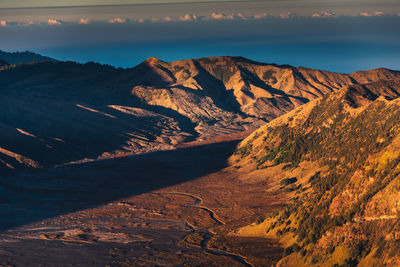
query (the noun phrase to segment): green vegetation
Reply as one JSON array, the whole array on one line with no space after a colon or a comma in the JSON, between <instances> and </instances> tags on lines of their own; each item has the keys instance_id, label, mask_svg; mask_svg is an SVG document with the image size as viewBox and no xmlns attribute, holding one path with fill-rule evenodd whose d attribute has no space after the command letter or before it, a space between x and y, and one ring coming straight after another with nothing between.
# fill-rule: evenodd
<instances>
[{"instance_id":1,"label":"green vegetation","mask_svg":"<svg viewBox=\"0 0 400 267\"><path fill-rule=\"evenodd\" d=\"M299 251L308 257L312 258L314 263L324 262L323 258L313 257L313 250L305 248L315 246L318 240L328 231L353 221L356 214L361 214L365 204L392 181L400 175L400 153L382 152L400 132L400 108L396 105L389 105L385 102L375 101L354 117L345 110L342 99L333 95L324 97L313 109L300 127L292 127L287 124L269 127L264 139L266 145L264 149L265 155L257 160L258 169L264 165L270 166L286 163L283 167L284 170L298 167L300 162L305 161L318 162L320 166L324 166L324 171L317 172L308 180L312 190L300 196L282 213L276 216L277 222L272 227L278 227L277 235L281 236L290 231L294 232L297 237L296 247L287 247L283 255L288 255ZM330 210L332 201L343 192L357 171L361 177L373 177L373 182L359 185L364 189L355 199L341 207L342 211L339 215L331 215ZM341 261L340 266L354 266L371 251L377 241L372 237L369 241L362 240L346 245L346 260ZM298 180L294 177L280 180L280 186L289 186L284 191L292 191L297 189L293 184ZM297 226L293 228L284 227L289 217L295 217ZM375 161L370 160L372 154L379 158Z\"/></svg>"},{"instance_id":2,"label":"green vegetation","mask_svg":"<svg viewBox=\"0 0 400 267\"><path fill-rule=\"evenodd\" d=\"M296 242L295 244L291 246L286 248L284 251L283 256L286 256L291 254L295 252L297 252L301 250L301 248Z\"/></svg>"},{"instance_id":3,"label":"green vegetation","mask_svg":"<svg viewBox=\"0 0 400 267\"><path fill-rule=\"evenodd\" d=\"M252 149L252 145L253 144L250 143L246 144L246 145L239 148L234 152L235 155L239 155L241 158L245 158L244 157L249 155L251 153Z\"/></svg>"},{"instance_id":4,"label":"green vegetation","mask_svg":"<svg viewBox=\"0 0 400 267\"><path fill-rule=\"evenodd\" d=\"M265 156L261 158L257 161L257 165L259 166L266 162L267 161L272 161L274 160L276 156L279 152L278 150L274 150L270 152Z\"/></svg>"},{"instance_id":5,"label":"green vegetation","mask_svg":"<svg viewBox=\"0 0 400 267\"><path fill-rule=\"evenodd\" d=\"M281 186L286 186L294 183L297 182L297 178L295 177L291 177L293 178L286 178L281 180L280 183Z\"/></svg>"}]
</instances>

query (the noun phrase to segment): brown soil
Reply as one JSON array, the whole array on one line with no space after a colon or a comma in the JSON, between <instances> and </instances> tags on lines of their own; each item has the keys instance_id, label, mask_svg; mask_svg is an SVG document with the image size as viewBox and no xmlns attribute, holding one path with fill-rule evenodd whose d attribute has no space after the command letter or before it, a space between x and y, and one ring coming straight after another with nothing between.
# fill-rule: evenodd
<instances>
[{"instance_id":1,"label":"brown soil","mask_svg":"<svg viewBox=\"0 0 400 267\"><path fill-rule=\"evenodd\" d=\"M50 266L83 265L102 266L106 265L115 266L159 265L178 266L270 266L278 260L282 252L277 243L268 239L236 237L230 234L233 230L253 222L267 211L273 211L283 206L285 198L268 190L268 181L241 179L246 172L227 166L226 161L238 142L218 142L224 137L213 141L207 140L205 145L199 143L172 151L160 152L134 157L57 168L5 182L3 188L25 190L25 197L15 196L14 203L4 203L13 213L1 210L3 230L0 236L0 262L18 266L33 264ZM36 214L34 219L21 220L17 223L15 219L17 205L23 215ZM55 188L39 188L38 182L48 185L50 179L59 181L51 185ZM33 189L29 184L30 179L38 179ZM112 180L115 184L105 183Z\"/></svg>"}]
</instances>

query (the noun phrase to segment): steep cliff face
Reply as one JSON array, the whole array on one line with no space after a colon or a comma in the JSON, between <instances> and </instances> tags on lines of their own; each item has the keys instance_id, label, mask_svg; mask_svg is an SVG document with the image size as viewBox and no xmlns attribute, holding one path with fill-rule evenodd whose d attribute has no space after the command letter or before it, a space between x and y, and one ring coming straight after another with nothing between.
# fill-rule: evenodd
<instances>
[{"instance_id":1,"label":"steep cliff face","mask_svg":"<svg viewBox=\"0 0 400 267\"><path fill-rule=\"evenodd\" d=\"M257 229L259 235L278 238L286 248L285 257L280 261L280 266L348 265L373 266L394 265L399 264L400 256L399 238L400 192L400 155L399 151L400 139L400 80L379 80L381 81L359 85L352 85L313 101L272 121L256 131L241 143L231 161L236 168L248 168L250 172L264 174L270 185L288 196L292 200L287 208L278 214L272 215L259 225L245 227L238 232L244 235L250 235Z\"/></svg>"}]
</instances>

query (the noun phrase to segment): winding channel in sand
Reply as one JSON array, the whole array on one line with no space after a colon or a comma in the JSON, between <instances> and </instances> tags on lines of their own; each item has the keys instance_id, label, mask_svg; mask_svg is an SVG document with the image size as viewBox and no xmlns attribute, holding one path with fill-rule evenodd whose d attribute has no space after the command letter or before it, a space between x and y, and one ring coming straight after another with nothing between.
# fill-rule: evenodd
<instances>
[{"instance_id":1,"label":"winding channel in sand","mask_svg":"<svg viewBox=\"0 0 400 267\"><path fill-rule=\"evenodd\" d=\"M189 223L187 221L186 223L191 230L191 234L196 233L194 232L202 233L204 238L200 245L203 250L214 255L222 256L226 256L231 258L243 265L250 267L254 267L254 265L249 262L244 256L238 254L216 249L211 249L208 247L208 243L215 234L214 232L207 228L205 229L197 229ZM203 210L207 212L212 220L218 225L225 225L225 222L216 215L214 211L202 205L203 199L199 197L192 194L181 192L156 192L161 195L164 194L186 196L191 198L195 201L191 203L184 204L185 207L195 208Z\"/></svg>"}]
</instances>

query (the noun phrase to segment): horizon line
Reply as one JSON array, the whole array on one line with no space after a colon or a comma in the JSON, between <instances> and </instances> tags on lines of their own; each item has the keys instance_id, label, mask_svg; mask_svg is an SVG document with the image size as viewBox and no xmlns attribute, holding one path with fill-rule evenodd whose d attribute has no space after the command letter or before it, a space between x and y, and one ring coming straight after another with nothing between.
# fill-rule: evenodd
<instances>
[{"instance_id":1,"label":"horizon line","mask_svg":"<svg viewBox=\"0 0 400 267\"><path fill-rule=\"evenodd\" d=\"M140 62L131 66L127 67L121 67L114 64L104 63L97 61L90 60L84 62L72 59L60 60L44 54L30 50L20 51L22 50L15 50L13 51L0 49L0 52L11 53L21 53L28 52L36 54L40 56L47 57L56 61L60 63L65 63L70 62L81 65L92 63L104 66L109 66L115 69L122 69L126 70L134 68L152 58L157 59L166 63L171 63L179 61L192 60L196 60L212 58L221 58L225 57L238 59L239 58L251 61L255 63L261 64L272 65L280 67L303 68L328 72L335 73L349 74L357 72L374 70L381 69L387 69L385 70L400 72L400 69L394 69L386 67L376 67L364 69L357 69L349 72L329 70L330 69L311 67L307 67L306 65L288 64L286 63L282 64L274 62L269 62L261 61L248 57L237 55L228 55L210 56L190 58L182 58L175 60L165 60L159 57L152 56L148 57ZM43 62L49 62L48 60ZM39 61L35 63L40 63Z\"/></svg>"}]
</instances>

